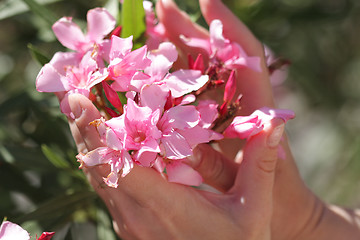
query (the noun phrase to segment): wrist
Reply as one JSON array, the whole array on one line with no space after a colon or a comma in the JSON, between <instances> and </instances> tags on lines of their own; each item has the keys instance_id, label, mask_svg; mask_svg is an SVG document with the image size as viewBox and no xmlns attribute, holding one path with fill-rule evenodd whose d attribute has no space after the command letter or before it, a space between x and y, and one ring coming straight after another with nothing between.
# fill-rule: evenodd
<instances>
[{"instance_id":1,"label":"wrist","mask_svg":"<svg viewBox=\"0 0 360 240\"><path fill-rule=\"evenodd\" d=\"M356 240L360 238L360 210L349 210L338 206L332 205L328 205L321 201L322 200L317 199L316 207L314 209L314 213L303 232L296 240L324 240L322 239L331 240L345 239L350 240Z\"/></svg>"}]
</instances>

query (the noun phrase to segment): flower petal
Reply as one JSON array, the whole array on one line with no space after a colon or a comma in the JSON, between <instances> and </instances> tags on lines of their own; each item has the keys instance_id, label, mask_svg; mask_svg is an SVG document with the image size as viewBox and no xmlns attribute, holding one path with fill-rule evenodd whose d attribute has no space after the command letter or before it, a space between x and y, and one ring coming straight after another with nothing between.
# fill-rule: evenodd
<instances>
[{"instance_id":1,"label":"flower petal","mask_svg":"<svg viewBox=\"0 0 360 240\"><path fill-rule=\"evenodd\" d=\"M189 166L185 164L180 161L172 161L171 163L166 166L166 170L168 177L168 181L171 182L178 183L186 185L194 186L198 186L202 183L203 179L199 173Z\"/></svg>"},{"instance_id":2,"label":"flower petal","mask_svg":"<svg viewBox=\"0 0 360 240\"><path fill-rule=\"evenodd\" d=\"M4 221L1 225L0 230L0 239L7 240L30 240L30 237L28 232L18 225L14 223L8 221Z\"/></svg>"},{"instance_id":3,"label":"flower petal","mask_svg":"<svg viewBox=\"0 0 360 240\"><path fill-rule=\"evenodd\" d=\"M43 66L37 77L36 82L36 87L37 91L42 92L60 92L68 90L68 86L65 81L63 81L62 77L50 63L48 63Z\"/></svg>"},{"instance_id":4,"label":"flower petal","mask_svg":"<svg viewBox=\"0 0 360 240\"><path fill-rule=\"evenodd\" d=\"M209 39L195 38L188 38L183 35L180 35L180 38L184 44L190 47L203 49L209 54L207 55L211 55L211 47Z\"/></svg>"},{"instance_id":5,"label":"flower petal","mask_svg":"<svg viewBox=\"0 0 360 240\"><path fill-rule=\"evenodd\" d=\"M53 24L52 28L54 33L61 44L66 47L72 50L79 51L81 50L81 45L86 42L85 41L85 37L83 33L77 24L73 23L71 17L64 17L62 18Z\"/></svg>"},{"instance_id":6,"label":"flower petal","mask_svg":"<svg viewBox=\"0 0 360 240\"><path fill-rule=\"evenodd\" d=\"M165 157L171 159L182 159L191 155L192 155L192 151L191 148L186 140L182 135L175 131L163 136L161 139L162 144Z\"/></svg>"},{"instance_id":7,"label":"flower petal","mask_svg":"<svg viewBox=\"0 0 360 240\"><path fill-rule=\"evenodd\" d=\"M139 150L135 156L136 161L137 161L142 165L140 166L147 167L151 167L155 161L157 156L157 152L147 151L143 148Z\"/></svg>"},{"instance_id":8,"label":"flower petal","mask_svg":"<svg viewBox=\"0 0 360 240\"><path fill-rule=\"evenodd\" d=\"M244 139L250 137L256 129L260 127L262 130L262 128L258 123L258 117L254 115L249 115L251 116L239 116L234 118L234 119L227 129L225 129L224 133L223 133L225 137L231 138L235 138L237 137L241 139Z\"/></svg>"},{"instance_id":9,"label":"flower petal","mask_svg":"<svg viewBox=\"0 0 360 240\"><path fill-rule=\"evenodd\" d=\"M196 70L179 70L170 74L164 81L167 84L171 91L173 97L176 98L180 97L184 95L193 91L195 91L202 87L209 79L208 75L202 75L200 71Z\"/></svg>"},{"instance_id":10,"label":"flower petal","mask_svg":"<svg viewBox=\"0 0 360 240\"><path fill-rule=\"evenodd\" d=\"M169 94L169 92L165 87L164 89L164 85L160 86L156 84L151 84L153 85L145 85L141 90L140 98L141 104L142 106L146 106L153 110L154 111L157 109L163 109L166 102L166 100Z\"/></svg>"},{"instance_id":11,"label":"flower petal","mask_svg":"<svg viewBox=\"0 0 360 240\"><path fill-rule=\"evenodd\" d=\"M198 144L203 143L207 143L211 141L212 140L219 140L223 138L222 135L211 130L203 128L199 126L195 126L195 127L183 130L178 130L179 133L184 137L189 144L191 148L195 148Z\"/></svg>"},{"instance_id":12,"label":"flower petal","mask_svg":"<svg viewBox=\"0 0 360 240\"><path fill-rule=\"evenodd\" d=\"M112 15L104 8L95 8L90 10L89 10L87 14L87 24L88 30L87 35L88 39L95 42L99 42L115 28L116 21Z\"/></svg>"},{"instance_id":13,"label":"flower petal","mask_svg":"<svg viewBox=\"0 0 360 240\"><path fill-rule=\"evenodd\" d=\"M218 111L218 105L215 101L211 100L201 100L203 101L199 101L199 103L197 107L196 107L200 114L201 118L199 124L201 126L204 128L210 128L213 122L215 121L219 114Z\"/></svg>"},{"instance_id":14,"label":"flower petal","mask_svg":"<svg viewBox=\"0 0 360 240\"><path fill-rule=\"evenodd\" d=\"M100 147L91 151L86 154L81 154L81 153L76 156L79 162L83 163L86 166L94 166L108 163L111 159L111 158L115 157L116 153L117 152L107 147Z\"/></svg>"},{"instance_id":15,"label":"flower petal","mask_svg":"<svg viewBox=\"0 0 360 240\"><path fill-rule=\"evenodd\" d=\"M161 129L166 132L171 130L172 129L182 129L191 128L195 126L199 123L200 118L200 114L199 113L194 106L190 105L186 106L180 106L182 105L173 107L166 111L160 121L159 125L161 125Z\"/></svg>"},{"instance_id":16,"label":"flower petal","mask_svg":"<svg viewBox=\"0 0 360 240\"><path fill-rule=\"evenodd\" d=\"M111 39L110 58L110 60L112 60L119 57L123 58L125 55L126 54L130 52L133 46L132 39L133 41L133 37L131 36L127 38L121 38L114 35L113 35Z\"/></svg>"},{"instance_id":17,"label":"flower petal","mask_svg":"<svg viewBox=\"0 0 360 240\"><path fill-rule=\"evenodd\" d=\"M210 24L209 28L210 38L210 42L213 49L211 50L215 51L220 48L223 48L227 42L228 44L229 42L229 40L225 39L223 36L223 25L221 21L217 19L214 19Z\"/></svg>"},{"instance_id":18,"label":"flower petal","mask_svg":"<svg viewBox=\"0 0 360 240\"><path fill-rule=\"evenodd\" d=\"M82 56L83 55L77 52L56 52L49 63L55 68L57 72L62 75L66 75L66 69L70 66L78 66L79 62L80 63Z\"/></svg>"}]
</instances>

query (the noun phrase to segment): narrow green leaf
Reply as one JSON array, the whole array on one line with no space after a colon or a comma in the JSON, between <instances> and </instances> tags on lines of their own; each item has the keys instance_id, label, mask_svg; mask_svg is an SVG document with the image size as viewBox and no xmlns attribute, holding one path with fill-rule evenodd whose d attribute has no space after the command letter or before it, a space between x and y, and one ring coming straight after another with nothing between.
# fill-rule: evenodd
<instances>
[{"instance_id":1,"label":"narrow green leaf","mask_svg":"<svg viewBox=\"0 0 360 240\"><path fill-rule=\"evenodd\" d=\"M49 62L51 60L43 54L31 44L28 44L28 48L30 51L31 55L33 58L35 60L42 66Z\"/></svg>"},{"instance_id":2,"label":"narrow green leaf","mask_svg":"<svg viewBox=\"0 0 360 240\"><path fill-rule=\"evenodd\" d=\"M34 220L43 221L47 221L58 218L66 213L70 213L71 214L78 209L90 202L94 200L97 196L95 192L91 191L83 190L85 191L80 191L69 194L58 196L49 200L45 202L39 206L35 210L16 219L16 222L21 223L25 221Z\"/></svg>"},{"instance_id":3,"label":"narrow green leaf","mask_svg":"<svg viewBox=\"0 0 360 240\"><path fill-rule=\"evenodd\" d=\"M133 35L134 39L134 41L140 38L144 32L146 28L145 21L145 12L143 6L143 0L124 0L122 7L122 11L121 15L122 21L122 28L121 37L125 38L130 36Z\"/></svg>"},{"instance_id":4,"label":"narrow green leaf","mask_svg":"<svg viewBox=\"0 0 360 240\"><path fill-rule=\"evenodd\" d=\"M69 169L70 167L70 166L69 162L68 162L60 156L59 156L49 147L45 145L42 145L41 147L44 154L55 167L62 169Z\"/></svg>"},{"instance_id":5,"label":"narrow green leaf","mask_svg":"<svg viewBox=\"0 0 360 240\"><path fill-rule=\"evenodd\" d=\"M55 14L46 7L45 6L38 3L37 1L33 0L22 0L29 8L32 11L47 22L50 26L51 25L58 20L58 19Z\"/></svg>"},{"instance_id":6,"label":"narrow green leaf","mask_svg":"<svg viewBox=\"0 0 360 240\"><path fill-rule=\"evenodd\" d=\"M15 0L1 0L0 3L0 20L1 20L12 17L16 15L24 13L29 11L29 7L24 2ZM62 0L38 0L38 3L42 5L49 4L60 1Z\"/></svg>"}]
</instances>

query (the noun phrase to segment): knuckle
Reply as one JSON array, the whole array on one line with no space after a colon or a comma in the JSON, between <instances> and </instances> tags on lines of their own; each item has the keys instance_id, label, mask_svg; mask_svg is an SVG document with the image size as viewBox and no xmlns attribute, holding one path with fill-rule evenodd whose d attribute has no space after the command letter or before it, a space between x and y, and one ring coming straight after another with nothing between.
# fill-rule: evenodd
<instances>
[{"instance_id":1,"label":"knuckle","mask_svg":"<svg viewBox=\"0 0 360 240\"><path fill-rule=\"evenodd\" d=\"M261 170L263 172L268 173L270 174L274 172L276 168L276 159L274 158L265 158L267 159L262 159L258 161L257 162L257 168Z\"/></svg>"},{"instance_id":2,"label":"knuckle","mask_svg":"<svg viewBox=\"0 0 360 240\"><path fill-rule=\"evenodd\" d=\"M206 158L202 158L200 164L199 168L200 167L203 173L203 177L206 179L217 179L221 176L225 166L224 167L224 162L215 155L217 154L212 154Z\"/></svg>"}]
</instances>

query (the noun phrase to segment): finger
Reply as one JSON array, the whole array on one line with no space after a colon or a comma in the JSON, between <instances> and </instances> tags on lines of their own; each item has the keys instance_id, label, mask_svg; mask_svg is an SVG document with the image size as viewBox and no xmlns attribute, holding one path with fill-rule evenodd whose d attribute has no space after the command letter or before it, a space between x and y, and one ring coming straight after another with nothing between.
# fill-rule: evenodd
<instances>
[{"instance_id":1,"label":"finger","mask_svg":"<svg viewBox=\"0 0 360 240\"><path fill-rule=\"evenodd\" d=\"M200 38L204 38L208 37L208 33L205 29L198 25L192 22L189 16L185 12L180 10L173 0L162 0L157 3L156 7L156 11L158 15L159 20L165 26L166 30L170 37L174 39L179 40L179 35L184 34L182 35Z\"/></svg>"},{"instance_id":2,"label":"finger","mask_svg":"<svg viewBox=\"0 0 360 240\"><path fill-rule=\"evenodd\" d=\"M192 22L190 18L185 12L181 11L173 1L174 0L162 0L157 2L156 9L159 21L164 25L165 30L165 34L168 39L176 45L179 50L180 58L183 58L183 64L187 62L187 53L193 54L193 57L196 57L200 49L195 50L194 48L186 46L180 38L181 34L187 37L206 38L208 37L208 33L205 29L198 25ZM205 52L202 53L206 56Z\"/></svg>"},{"instance_id":3,"label":"finger","mask_svg":"<svg viewBox=\"0 0 360 240\"><path fill-rule=\"evenodd\" d=\"M87 148L79 130L74 120L70 118L68 118L68 121L71 132L76 145L77 149L78 152L85 153L87 152Z\"/></svg>"},{"instance_id":4,"label":"finger","mask_svg":"<svg viewBox=\"0 0 360 240\"><path fill-rule=\"evenodd\" d=\"M86 147L88 151L92 150L103 145L100 140L99 135L95 127L88 124L96 119L102 118L99 112L89 99L82 95L78 94L71 94L68 99L71 110L75 117L74 122L78 130L78 133L74 125L71 126L76 136L77 143L80 142L78 134L80 134Z\"/></svg>"},{"instance_id":5,"label":"finger","mask_svg":"<svg viewBox=\"0 0 360 240\"><path fill-rule=\"evenodd\" d=\"M225 157L224 155L214 149L209 145L205 144L201 144L194 149L193 153L193 157L189 160L188 164L198 171L203 178L205 183L213 187L222 192L226 192L233 186L237 171L239 165Z\"/></svg>"},{"instance_id":6,"label":"finger","mask_svg":"<svg viewBox=\"0 0 360 240\"><path fill-rule=\"evenodd\" d=\"M212 20L217 19L221 20L223 24L223 30L224 36L232 41L239 43L244 49L247 54L251 56L263 56L263 49L262 45L247 27L244 23L243 23L219 0L199 0L202 13L209 25Z\"/></svg>"},{"instance_id":7,"label":"finger","mask_svg":"<svg viewBox=\"0 0 360 240\"><path fill-rule=\"evenodd\" d=\"M250 138L245 146L243 160L240 165L234 186L229 192L234 194L240 197L241 202L258 209L259 212L267 212L272 206L272 196L275 174L276 165L278 158L278 148L284 129L284 123L282 119L274 119L271 123L266 126L262 132Z\"/></svg>"}]
</instances>

